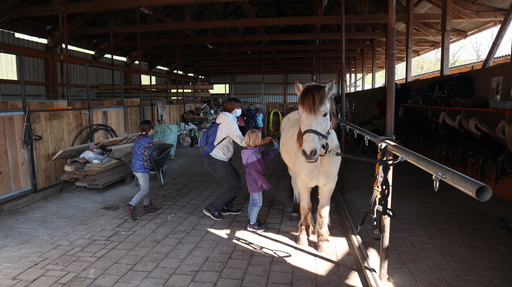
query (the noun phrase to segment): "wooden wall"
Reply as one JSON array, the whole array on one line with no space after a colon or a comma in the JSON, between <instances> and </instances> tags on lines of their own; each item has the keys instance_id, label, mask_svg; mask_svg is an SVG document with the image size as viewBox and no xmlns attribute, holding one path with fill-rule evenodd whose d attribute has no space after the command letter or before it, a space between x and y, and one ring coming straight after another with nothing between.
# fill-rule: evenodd
<instances>
[{"instance_id":1,"label":"wooden wall","mask_svg":"<svg viewBox=\"0 0 512 287\"><path fill-rule=\"evenodd\" d=\"M42 136L42 140L35 142L36 151L35 155L37 188L40 189L60 183L60 177L63 173L66 159L51 160L55 153L64 148L70 147L79 131L89 126L89 116L93 117L93 124L105 124L111 126L119 136L138 132L138 126L141 120L139 100L125 100L125 108L119 106L121 101L111 100L91 100L91 107L99 107L93 110L90 116L88 110L73 110L63 109L37 112L34 110L62 108L67 106L67 101L55 101L27 102L27 108L34 111L30 113L34 134ZM23 130L24 118L22 114L14 116L0 116L0 196L31 186L27 154L23 147L21 139ZM168 105L165 101L168 124L176 124L182 120L183 103ZM0 103L0 109L7 109L22 108L22 101L5 101ZM72 108L87 108L87 101L80 100L72 102ZM151 119L151 111L150 100L143 102L145 106L146 118ZM95 133L95 140L100 140L108 138L106 132ZM75 145L80 144L88 133L86 129L75 141ZM201 106L201 103L186 103L186 110L194 109L195 106ZM158 111L154 108L155 119ZM125 130L125 117L126 119L126 133Z\"/></svg>"},{"instance_id":2,"label":"wooden wall","mask_svg":"<svg viewBox=\"0 0 512 287\"><path fill-rule=\"evenodd\" d=\"M0 196L19 190L30 187L31 185L28 157L28 153L23 144L24 115L17 115L1 116L0 114Z\"/></svg>"}]
</instances>

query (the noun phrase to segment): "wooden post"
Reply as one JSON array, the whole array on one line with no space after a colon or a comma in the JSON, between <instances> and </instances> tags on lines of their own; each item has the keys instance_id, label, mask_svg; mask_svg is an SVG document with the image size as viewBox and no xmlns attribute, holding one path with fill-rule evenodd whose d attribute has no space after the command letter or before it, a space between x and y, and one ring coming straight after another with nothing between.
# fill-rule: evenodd
<instances>
[{"instance_id":1,"label":"wooden post","mask_svg":"<svg viewBox=\"0 0 512 287\"><path fill-rule=\"evenodd\" d=\"M365 75L366 75L365 71L366 57L365 50L363 47L362 52L362 67L361 71L362 77L362 89L360 90L365 90Z\"/></svg>"},{"instance_id":2,"label":"wooden post","mask_svg":"<svg viewBox=\"0 0 512 287\"><path fill-rule=\"evenodd\" d=\"M70 83L69 66L69 57L68 42L67 11L67 7L66 0L63 0L62 5L63 3L63 13L64 31L65 53L66 59L65 66L66 70L65 74L66 84L66 89L67 103L68 107L71 107Z\"/></svg>"},{"instance_id":3,"label":"wooden post","mask_svg":"<svg viewBox=\"0 0 512 287\"><path fill-rule=\"evenodd\" d=\"M352 92L352 74L351 63L349 60L348 65L348 75L349 79L348 86L348 91L351 92Z\"/></svg>"},{"instance_id":4,"label":"wooden post","mask_svg":"<svg viewBox=\"0 0 512 287\"><path fill-rule=\"evenodd\" d=\"M345 59L345 19L344 0L340 0L340 4L341 10L340 14L341 18L341 54L340 77L340 88L339 88L341 99L341 118L346 120L346 115L345 111L346 109L345 105L346 101L346 95L345 84L346 80ZM341 152L345 154L345 133L343 128L340 135ZM340 167L341 177L341 183L343 184L345 181L344 163L342 163ZM343 192L343 185L341 189Z\"/></svg>"},{"instance_id":5,"label":"wooden post","mask_svg":"<svg viewBox=\"0 0 512 287\"><path fill-rule=\"evenodd\" d=\"M284 95L284 101L285 105L288 101L287 100L288 93L287 95L288 83L288 74L285 74L285 80ZM285 111L286 109L286 105L285 106Z\"/></svg>"},{"instance_id":6,"label":"wooden post","mask_svg":"<svg viewBox=\"0 0 512 287\"><path fill-rule=\"evenodd\" d=\"M449 64L450 44L451 24L452 4L452 0L443 0L442 3L442 20L441 18L442 23L441 27L442 31L441 50L441 65L440 69L441 73L441 76L445 76L449 74Z\"/></svg>"},{"instance_id":7,"label":"wooden post","mask_svg":"<svg viewBox=\"0 0 512 287\"><path fill-rule=\"evenodd\" d=\"M413 40L413 36L414 28L413 30L414 22L414 0L407 0L407 6L406 11L407 9L408 18L406 32L406 82L410 82L412 79L412 56Z\"/></svg>"},{"instance_id":8,"label":"wooden post","mask_svg":"<svg viewBox=\"0 0 512 287\"><path fill-rule=\"evenodd\" d=\"M387 61L386 82L387 89L386 114L386 128L385 135L388 137L392 137L394 133L393 122L394 124L395 87L395 72L396 50L396 0L389 0L389 12L388 16L389 18L387 31L386 48ZM381 234L380 255L380 263L379 278L383 281L389 281L388 270L388 251L390 240L390 218L387 216L383 216L383 233ZM393 168L391 166L388 174L389 184L388 208L391 208L392 196L392 189L393 183L392 179L393 175ZM389 150L386 155L387 160L393 159L393 155Z\"/></svg>"},{"instance_id":9,"label":"wooden post","mask_svg":"<svg viewBox=\"0 0 512 287\"><path fill-rule=\"evenodd\" d=\"M377 39L373 39L372 56L372 89L376 87L376 57L377 43Z\"/></svg>"},{"instance_id":10,"label":"wooden post","mask_svg":"<svg viewBox=\"0 0 512 287\"><path fill-rule=\"evenodd\" d=\"M355 59L354 68L355 69L354 74L354 91L357 91L357 86L358 78L357 80L358 72L358 58L356 55Z\"/></svg>"}]
</instances>

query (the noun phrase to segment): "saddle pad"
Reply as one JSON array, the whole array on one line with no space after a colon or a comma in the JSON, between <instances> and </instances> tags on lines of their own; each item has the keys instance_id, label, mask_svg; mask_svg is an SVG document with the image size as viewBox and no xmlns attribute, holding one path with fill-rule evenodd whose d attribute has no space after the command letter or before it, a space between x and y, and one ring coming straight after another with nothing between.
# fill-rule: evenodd
<instances>
[{"instance_id":1,"label":"saddle pad","mask_svg":"<svg viewBox=\"0 0 512 287\"><path fill-rule=\"evenodd\" d=\"M491 126L491 125L484 121L475 117L476 122L476 126L481 130L487 133L492 136L495 140L503 144L505 144L505 141L496 136L495 130L497 130Z\"/></svg>"},{"instance_id":2,"label":"saddle pad","mask_svg":"<svg viewBox=\"0 0 512 287\"><path fill-rule=\"evenodd\" d=\"M473 118L468 121L469 130L476 138L479 138L481 134L481 132L476 129L476 118Z\"/></svg>"}]
</instances>

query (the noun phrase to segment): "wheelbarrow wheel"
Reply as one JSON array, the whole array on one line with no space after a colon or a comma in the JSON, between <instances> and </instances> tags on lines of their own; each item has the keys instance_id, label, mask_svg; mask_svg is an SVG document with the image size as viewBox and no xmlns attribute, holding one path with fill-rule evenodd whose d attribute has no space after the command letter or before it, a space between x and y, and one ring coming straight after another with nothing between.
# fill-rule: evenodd
<instances>
[{"instance_id":1,"label":"wheelbarrow wheel","mask_svg":"<svg viewBox=\"0 0 512 287\"><path fill-rule=\"evenodd\" d=\"M166 167L165 167L161 169L160 169L157 174L157 176L159 180L161 187L165 186L164 185L164 180L166 173Z\"/></svg>"}]
</instances>

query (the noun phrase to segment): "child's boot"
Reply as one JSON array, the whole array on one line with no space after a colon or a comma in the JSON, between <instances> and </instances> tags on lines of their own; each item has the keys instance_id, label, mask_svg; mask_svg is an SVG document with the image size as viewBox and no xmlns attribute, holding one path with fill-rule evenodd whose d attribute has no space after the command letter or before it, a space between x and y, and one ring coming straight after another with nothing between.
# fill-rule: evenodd
<instances>
[{"instance_id":1,"label":"child's boot","mask_svg":"<svg viewBox=\"0 0 512 287\"><path fill-rule=\"evenodd\" d=\"M134 221L137 220L134 217L134 213L135 207L129 204L126 204L126 205L123 209L124 212L127 213L130 218Z\"/></svg>"},{"instance_id":2,"label":"child's boot","mask_svg":"<svg viewBox=\"0 0 512 287\"><path fill-rule=\"evenodd\" d=\"M151 213L155 213L158 209L157 207L153 206L151 202L147 205L144 205L144 213L146 214Z\"/></svg>"}]
</instances>

